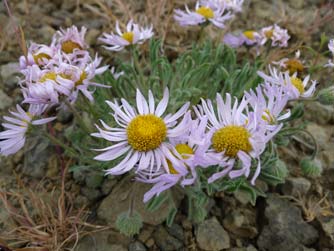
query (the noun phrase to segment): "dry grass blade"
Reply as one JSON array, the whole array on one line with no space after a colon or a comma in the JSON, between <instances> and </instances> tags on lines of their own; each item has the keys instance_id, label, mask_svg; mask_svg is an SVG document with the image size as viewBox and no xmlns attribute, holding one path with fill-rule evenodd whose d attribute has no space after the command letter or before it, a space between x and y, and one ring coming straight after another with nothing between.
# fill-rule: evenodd
<instances>
[{"instance_id":1,"label":"dry grass blade","mask_svg":"<svg viewBox=\"0 0 334 251\"><path fill-rule=\"evenodd\" d=\"M73 250L77 244L80 238L92 232L99 231L107 228L87 223L88 213L85 208L75 209L71 202L73 198L65 192L65 175L64 175L59 189L53 189L51 193L44 191L33 191L22 186L22 182L20 182L21 192L12 192L0 191L0 200L3 204L14 224L11 231L8 231L3 238L10 244L0 246L4 251L7 246L9 251L50 251ZM19 249L13 249L14 246L23 247ZM69 164L65 168L65 174Z\"/></svg>"}]
</instances>

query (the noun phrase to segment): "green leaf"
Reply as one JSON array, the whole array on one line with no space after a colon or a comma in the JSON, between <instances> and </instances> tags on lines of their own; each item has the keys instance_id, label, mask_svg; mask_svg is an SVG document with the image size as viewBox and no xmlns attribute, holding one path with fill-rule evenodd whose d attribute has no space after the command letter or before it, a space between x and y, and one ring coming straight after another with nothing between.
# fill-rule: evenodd
<instances>
[{"instance_id":1,"label":"green leaf","mask_svg":"<svg viewBox=\"0 0 334 251\"><path fill-rule=\"evenodd\" d=\"M169 227L173 224L175 217L177 213L177 208L173 207L170 207L166 220L167 227L168 225Z\"/></svg>"},{"instance_id":2,"label":"green leaf","mask_svg":"<svg viewBox=\"0 0 334 251\"><path fill-rule=\"evenodd\" d=\"M146 205L146 209L151 212L153 212L159 209L162 205L169 197L170 196L166 193L162 193L158 196L156 196L151 199Z\"/></svg>"}]
</instances>

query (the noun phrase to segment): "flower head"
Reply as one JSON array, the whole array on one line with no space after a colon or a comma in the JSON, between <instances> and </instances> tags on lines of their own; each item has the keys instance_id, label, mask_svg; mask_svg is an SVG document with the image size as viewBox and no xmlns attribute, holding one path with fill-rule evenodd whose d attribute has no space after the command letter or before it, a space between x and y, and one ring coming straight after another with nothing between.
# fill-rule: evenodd
<instances>
[{"instance_id":1,"label":"flower head","mask_svg":"<svg viewBox=\"0 0 334 251\"><path fill-rule=\"evenodd\" d=\"M116 30L117 34L111 33L112 34L104 33L103 32L103 36L98 39L107 44L107 46L102 46L108 50L114 51L118 51L122 50L127 46L135 44L141 44L152 37L154 35L153 30L153 26L141 28L138 24L136 24L132 21L134 20L130 20L127 25L126 27L126 31L122 32L119 26L119 22L117 20L116 25Z\"/></svg>"},{"instance_id":2,"label":"flower head","mask_svg":"<svg viewBox=\"0 0 334 251\"><path fill-rule=\"evenodd\" d=\"M213 8L220 8L218 7L223 6L228 10L230 10L234 12L240 12L242 11L242 7L244 0L201 0L200 3L204 5L209 5Z\"/></svg>"},{"instance_id":3,"label":"flower head","mask_svg":"<svg viewBox=\"0 0 334 251\"><path fill-rule=\"evenodd\" d=\"M176 165L180 164L180 160L176 159L174 149L167 139L177 137L183 134L188 130L187 127L189 116L185 116L179 124L178 121L186 113L189 103L184 104L175 114L169 114L163 117L162 116L165 112L167 108L169 96L168 89L165 89L163 98L156 107L152 92L149 91L148 103L139 90L137 90L136 97L137 108L132 107L125 99L121 99L121 103L106 101L114 112L113 116L119 127L113 128L102 121L103 129L97 126L99 132L91 134L93 136L103 138L116 144L103 149L96 149L105 152L95 157L96 160L105 161L113 160L119 157L124 156L122 161L114 167L109 169L106 173L116 175L125 173L133 169L139 171L146 170L150 173L154 173L158 171L162 168L169 174L169 166L167 160Z\"/></svg>"},{"instance_id":4,"label":"flower head","mask_svg":"<svg viewBox=\"0 0 334 251\"><path fill-rule=\"evenodd\" d=\"M71 54L77 50L84 50L89 47L88 46L84 40L85 34L87 30L85 27L82 27L80 32L76 26L70 26L72 27L66 29L61 29L55 34L53 38L53 42L66 54Z\"/></svg>"},{"instance_id":5,"label":"flower head","mask_svg":"<svg viewBox=\"0 0 334 251\"><path fill-rule=\"evenodd\" d=\"M209 118L209 127L212 134L211 141L211 152L225 156L221 160L220 167L224 169L210 177L208 181L212 182L228 174L230 178L236 178L242 176L248 177L250 173L251 161L253 159L257 159L258 165L251 181L253 185L260 172L261 168L259 157L264 150L268 141L277 133L281 126L276 126L275 130L268 131L265 125L259 124L257 120L259 116L257 107L251 113L248 108L248 101L244 98L239 104L236 99L232 105L232 98L228 93L226 96L226 102L218 93L216 99L217 103L217 109L214 109L214 107L210 100L202 100L202 106L198 107L197 113L204 114ZM241 169L234 169L237 160L241 161L242 165Z\"/></svg>"},{"instance_id":6,"label":"flower head","mask_svg":"<svg viewBox=\"0 0 334 251\"><path fill-rule=\"evenodd\" d=\"M300 73L301 72L304 70L304 62L300 60L300 50L296 51L295 56L294 58L284 58L278 61L271 62L273 63L271 64L277 65L284 69L284 70L288 70L290 74L294 74L296 72Z\"/></svg>"},{"instance_id":7,"label":"flower head","mask_svg":"<svg viewBox=\"0 0 334 251\"><path fill-rule=\"evenodd\" d=\"M53 117L41 119L35 119L43 113L47 106L41 106L31 105L28 112L25 112L21 106L17 105L16 107L17 111L10 111L13 117L5 116L3 117L6 122L1 124L7 130L0 132L0 154L7 156L15 153L21 149L24 146L28 129L30 125L39 125L47 123L55 119L57 117Z\"/></svg>"},{"instance_id":8,"label":"flower head","mask_svg":"<svg viewBox=\"0 0 334 251\"><path fill-rule=\"evenodd\" d=\"M37 65L41 67L45 66L49 61L49 60L53 58L56 53L57 49L53 43L49 46L43 44L31 43L30 47L29 45L27 56L21 56L19 60L20 64L20 68L21 70L25 70L28 66Z\"/></svg>"},{"instance_id":9,"label":"flower head","mask_svg":"<svg viewBox=\"0 0 334 251\"><path fill-rule=\"evenodd\" d=\"M283 114L282 113L288 101L289 97L284 91L284 87L268 83L263 84L258 86L255 91L251 90L245 93L244 95L249 103L253 110L257 109L259 117L257 122L267 125L267 130L275 130L277 126L276 126L279 121L286 119L291 115L289 110Z\"/></svg>"},{"instance_id":10,"label":"flower head","mask_svg":"<svg viewBox=\"0 0 334 251\"><path fill-rule=\"evenodd\" d=\"M276 24L273 25L275 26L270 26L262 28L259 33L260 33L261 41L260 43L263 45L264 44L269 40L273 41L271 42L272 46L286 47L288 45L288 41L290 38L290 37L287 30L282 28Z\"/></svg>"},{"instance_id":11,"label":"flower head","mask_svg":"<svg viewBox=\"0 0 334 251\"><path fill-rule=\"evenodd\" d=\"M225 22L234 16L229 12L225 13L225 5L218 5L211 1L205 1L202 3L198 1L195 7L195 11L190 11L187 5L185 5L186 12L177 8L174 12L174 19L182 26L194 26L207 23L211 23L219 28L223 29L225 26Z\"/></svg>"},{"instance_id":12,"label":"flower head","mask_svg":"<svg viewBox=\"0 0 334 251\"><path fill-rule=\"evenodd\" d=\"M329 42L328 47L330 52L331 52L333 58L334 56L334 39L331 39ZM325 65L325 67L334 67L334 64L332 60L328 60L328 64Z\"/></svg>"},{"instance_id":13,"label":"flower head","mask_svg":"<svg viewBox=\"0 0 334 251\"><path fill-rule=\"evenodd\" d=\"M247 46L255 45L259 44L259 33L255 31L251 30L248 30L241 33L238 35L234 35L231 33L227 33L224 37L223 42L233 48L237 48L243 45L244 44L249 45Z\"/></svg>"},{"instance_id":14,"label":"flower head","mask_svg":"<svg viewBox=\"0 0 334 251\"><path fill-rule=\"evenodd\" d=\"M305 88L309 85L310 76L309 75L304 78L305 79L301 79L297 76L297 72L290 76L288 71L284 72L281 72L276 69L277 68L269 67L270 75L266 75L264 72L258 71L258 75L263 78L266 82L277 85L281 86L284 88L284 92L288 95L289 99L289 100L294 99L299 99L297 98L302 97L306 98L310 97L314 94L317 82L313 80L311 82L311 87L310 85L308 89Z\"/></svg>"}]
</instances>

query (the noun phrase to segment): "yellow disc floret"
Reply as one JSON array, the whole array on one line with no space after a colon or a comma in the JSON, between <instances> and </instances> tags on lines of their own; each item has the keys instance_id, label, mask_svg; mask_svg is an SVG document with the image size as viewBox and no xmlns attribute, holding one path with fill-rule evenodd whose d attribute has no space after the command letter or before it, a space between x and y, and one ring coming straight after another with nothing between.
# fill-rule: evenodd
<instances>
[{"instance_id":1,"label":"yellow disc floret","mask_svg":"<svg viewBox=\"0 0 334 251\"><path fill-rule=\"evenodd\" d=\"M244 31L243 34L244 36L250 40L254 40L255 36L255 31L251 30L246 30L248 31Z\"/></svg>"},{"instance_id":2,"label":"yellow disc floret","mask_svg":"<svg viewBox=\"0 0 334 251\"><path fill-rule=\"evenodd\" d=\"M270 29L272 30L268 30L264 32L264 33L266 37L266 38L271 39L273 36L274 30Z\"/></svg>"},{"instance_id":3,"label":"yellow disc floret","mask_svg":"<svg viewBox=\"0 0 334 251\"><path fill-rule=\"evenodd\" d=\"M129 42L131 44L133 43L134 35L134 33L132 32L125 32L124 34L123 32L122 38Z\"/></svg>"},{"instance_id":4,"label":"yellow disc floret","mask_svg":"<svg viewBox=\"0 0 334 251\"><path fill-rule=\"evenodd\" d=\"M134 118L129 124L126 130L127 132L128 142L135 150L144 152L148 151L153 150L160 146L165 139L167 134L167 129L166 125L162 119L154 115L151 114L147 115L139 115Z\"/></svg>"},{"instance_id":5,"label":"yellow disc floret","mask_svg":"<svg viewBox=\"0 0 334 251\"><path fill-rule=\"evenodd\" d=\"M291 83L292 83L294 87L296 87L300 94L303 94L305 90L304 87L302 80L297 77L291 77Z\"/></svg>"},{"instance_id":6,"label":"yellow disc floret","mask_svg":"<svg viewBox=\"0 0 334 251\"><path fill-rule=\"evenodd\" d=\"M79 85L83 84L83 82L87 77L87 73L84 71L83 71L80 76L79 80L76 82L75 81L75 86L79 86Z\"/></svg>"},{"instance_id":7,"label":"yellow disc floret","mask_svg":"<svg viewBox=\"0 0 334 251\"><path fill-rule=\"evenodd\" d=\"M249 152L253 149L249 140L250 136L250 133L244 127L231 125L232 126L227 126L220 129L215 132L211 140L212 140L212 145L214 149L218 152L222 152L225 151L225 155L229 156L230 157L235 157L240 150L245 152Z\"/></svg>"},{"instance_id":8,"label":"yellow disc floret","mask_svg":"<svg viewBox=\"0 0 334 251\"><path fill-rule=\"evenodd\" d=\"M208 7L202 6L200 7L196 10L196 14L197 13L201 15L207 19L210 19L214 17L214 13L212 9Z\"/></svg>"},{"instance_id":9,"label":"yellow disc floret","mask_svg":"<svg viewBox=\"0 0 334 251\"><path fill-rule=\"evenodd\" d=\"M43 83L47 81L47 80L51 80L55 81L57 77L57 74L54 72L49 72L45 73L40 79L39 82Z\"/></svg>"},{"instance_id":10,"label":"yellow disc floret","mask_svg":"<svg viewBox=\"0 0 334 251\"><path fill-rule=\"evenodd\" d=\"M40 61L41 62L43 62L43 59L51 59L51 58L48 54L44 53L38 53L40 54L35 54L33 55L34 61L37 65L41 65Z\"/></svg>"},{"instance_id":11,"label":"yellow disc floret","mask_svg":"<svg viewBox=\"0 0 334 251\"><path fill-rule=\"evenodd\" d=\"M181 155L183 159L187 159L189 158L188 154L194 154L193 149L189 146L186 144L177 144L175 147L176 151ZM178 173L175 169L172 164L168 159L167 161L168 167L171 174L178 174Z\"/></svg>"},{"instance_id":12,"label":"yellow disc floret","mask_svg":"<svg viewBox=\"0 0 334 251\"><path fill-rule=\"evenodd\" d=\"M70 54L71 53L76 49L82 50L82 47L77 43L70 40L69 40L67 41L66 41L62 43L62 48L61 46L62 51L66 53L66 54Z\"/></svg>"},{"instance_id":13,"label":"yellow disc floret","mask_svg":"<svg viewBox=\"0 0 334 251\"><path fill-rule=\"evenodd\" d=\"M296 72L302 72L304 69L304 65L301 63L302 62L296 59L290 59L285 62L285 67L288 71L289 69L289 73L292 74Z\"/></svg>"}]
</instances>

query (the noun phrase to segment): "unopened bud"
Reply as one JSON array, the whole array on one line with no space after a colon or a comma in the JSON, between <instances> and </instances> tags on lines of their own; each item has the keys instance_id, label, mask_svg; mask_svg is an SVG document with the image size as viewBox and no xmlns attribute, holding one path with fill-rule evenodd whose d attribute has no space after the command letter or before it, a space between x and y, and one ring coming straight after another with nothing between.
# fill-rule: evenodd
<instances>
[{"instance_id":1,"label":"unopened bud","mask_svg":"<svg viewBox=\"0 0 334 251\"><path fill-rule=\"evenodd\" d=\"M139 233L143 225L141 216L140 214L136 212L132 212L131 215L129 212L125 212L118 215L116 222L116 226L119 231L123 234L130 237L134 235Z\"/></svg>"},{"instance_id":2,"label":"unopened bud","mask_svg":"<svg viewBox=\"0 0 334 251\"><path fill-rule=\"evenodd\" d=\"M318 159L312 160L308 158L305 158L300 161L300 163L301 169L304 175L311 177L316 177L320 176L320 175L322 171L321 163Z\"/></svg>"},{"instance_id":3,"label":"unopened bud","mask_svg":"<svg viewBox=\"0 0 334 251\"><path fill-rule=\"evenodd\" d=\"M330 86L330 87L323 89L320 91L317 97L318 102L319 102L324 105L333 105L334 103L334 86Z\"/></svg>"}]
</instances>

